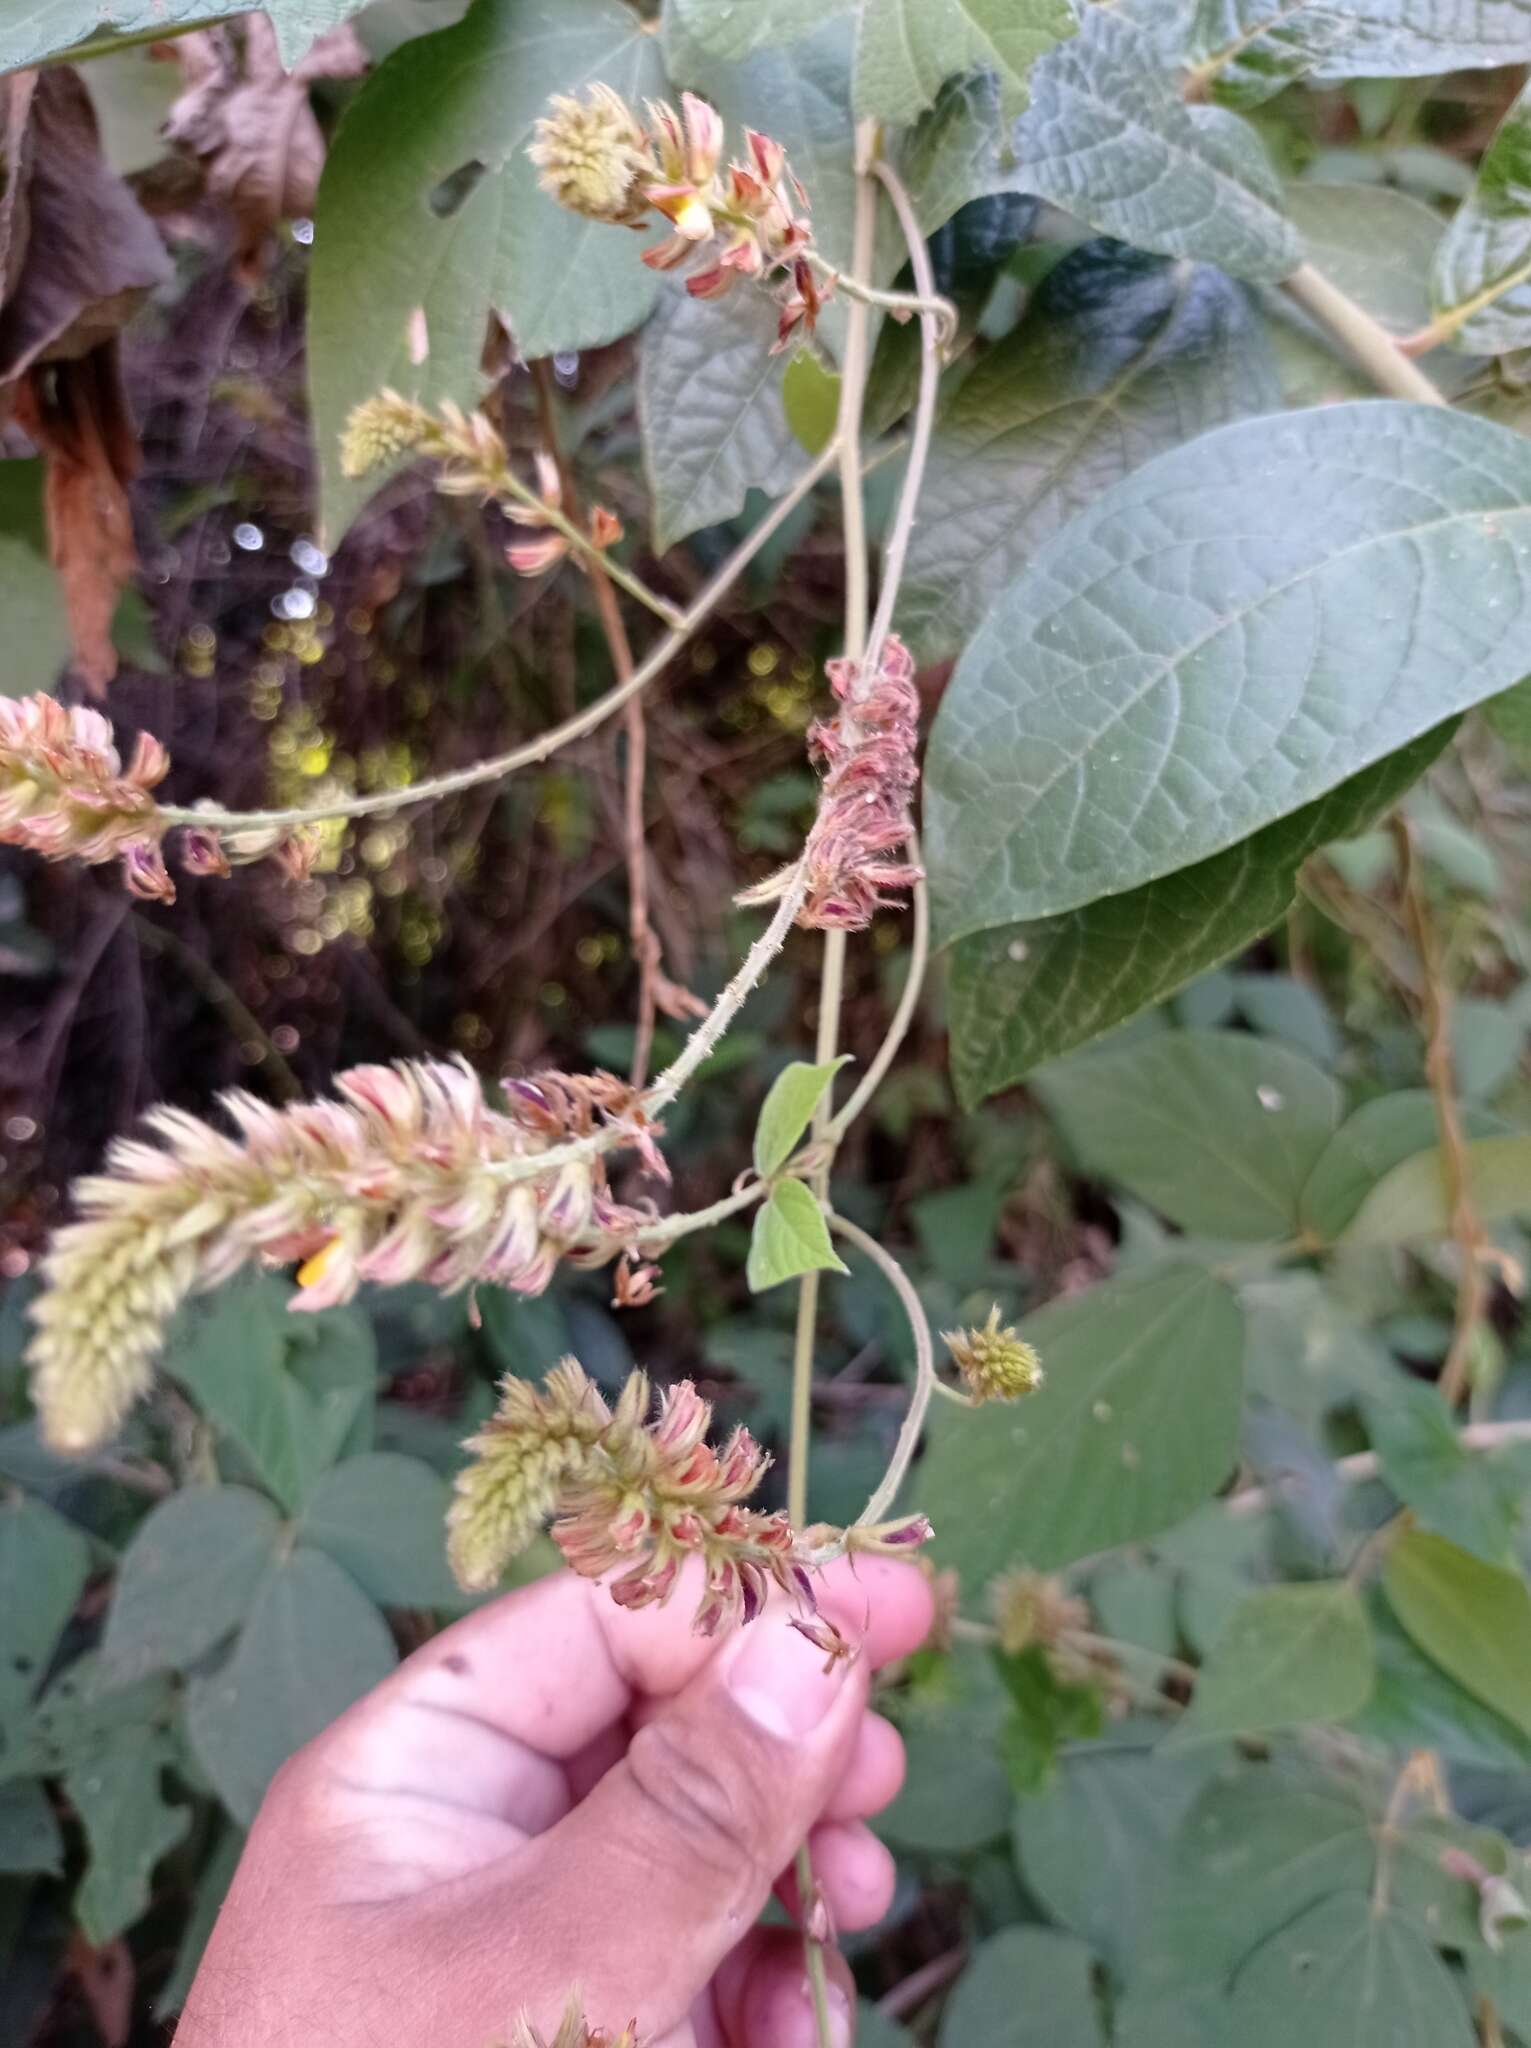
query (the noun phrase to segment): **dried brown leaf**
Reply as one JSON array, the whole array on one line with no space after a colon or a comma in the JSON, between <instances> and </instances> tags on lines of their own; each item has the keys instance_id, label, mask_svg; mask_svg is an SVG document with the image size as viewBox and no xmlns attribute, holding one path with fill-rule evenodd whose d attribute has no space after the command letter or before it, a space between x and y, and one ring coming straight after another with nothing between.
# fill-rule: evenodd
<instances>
[{"instance_id":1,"label":"dried brown leaf","mask_svg":"<svg viewBox=\"0 0 1531 2048\"><path fill-rule=\"evenodd\" d=\"M166 122L165 135L202 162L208 190L229 204L237 228L236 268L248 283L262 275L269 234L281 219L305 216L313 211L325 154L324 138L309 101L308 86L318 78L353 78L365 69L368 56L349 23L320 37L290 74L282 68L270 20L262 14L247 17L242 52L228 28L201 31L178 39L174 47L186 83Z\"/></svg>"},{"instance_id":2,"label":"dried brown leaf","mask_svg":"<svg viewBox=\"0 0 1531 2048\"><path fill-rule=\"evenodd\" d=\"M100 695L116 671L117 658L110 628L121 591L138 567L126 486L138 468L139 452L123 393L116 340L112 338L85 355L50 368L34 367L16 394L16 418L47 458L44 504L51 558L62 586L78 670L88 689Z\"/></svg>"}]
</instances>

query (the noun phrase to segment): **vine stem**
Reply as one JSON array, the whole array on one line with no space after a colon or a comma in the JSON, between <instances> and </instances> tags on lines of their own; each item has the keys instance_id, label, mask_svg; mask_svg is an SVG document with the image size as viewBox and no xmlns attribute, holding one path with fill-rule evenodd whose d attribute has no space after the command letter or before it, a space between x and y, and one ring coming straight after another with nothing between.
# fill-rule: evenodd
<instances>
[{"instance_id":1,"label":"vine stem","mask_svg":"<svg viewBox=\"0 0 1531 2048\"><path fill-rule=\"evenodd\" d=\"M1447 402L1429 378L1419 369L1385 328L1312 264L1303 263L1283 281L1282 289L1340 342L1383 393L1429 405L1445 406Z\"/></svg>"},{"instance_id":2,"label":"vine stem","mask_svg":"<svg viewBox=\"0 0 1531 2048\"><path fill-rule=\"evenodd\" d=\"M1395 812L1390 823L1399 857L1401 890L1422 973L1421 1013L1426 1037L1425 1073L1434 1106L1452 1236L1457 1244L1460 1263L1452 1337L1438 1382L1443 1397L1453 1408L1470 1389L1472 1344L1488 1303L1482 1257L1485 1235L1472 1192L1467 1146L1457 1094L1450 1034L1450 1000L1437 936L1418 876L1411 830L1402 812Z\"/></svg>"},{"instance_id":3,"label":"vine stem","mask_svg":"<svg viewBox=\"0 0 1531 2048\"><path fill-rule=\"evenodd\" d=\"M684 615L680 609L610 557L609 550L596 544L578 522L578 501L573 489L573 480L553 432L554 416L543 394L546 358L535 361L532 368L545 440L557 466L567 512L548 503L539 493L522 482L508 466L494 476L492 489L485 492L488 498L510 497L541 514L544 520L568 540L594 582L598 576L618 585L672 628L680 624Z\"/></svg>"},{"instance_id":4,"label":"vine stem","mask_svg":"<svg viewBox=\"0 0 1531 2048\"><path fill-rule=\"evenodd\" d=\"M871 308L887 311L905 320L914 315L934 318L937 323L939 338L943 346L955 336L959 323L956 308L950 300L935 291L933 280L928 287L922 283L915 294L875 288L859 277L839 270L818 252L810 248L805 253L811 267L847 299Z\"/></svg>"},{"instance_id":5,"label":"vine stem","mask_svg":"<svg viewBox=\"0 0 1531 2048\"><path fill-rule=\"evenodd\" d=\"M887 1471L856 1521L858 1526L887 1520L920 1440L929 1403L937 1384L933 1343L928 1320L916 1289L901 1264L872 1237L848 1219L826 1209L828 1227L878 1267L898 1297L906 1313L915 1346L916 1382Z\"/></svg>"},{"instance_id":6,"label":"vine stem","mask_svg":"<svg viewBox=\"0 0 1531 2048\"><path fill-rule=\"evenodd\" d=\"M583 710L530 741L485 760L399 788L329 803L283 809L235 811L212 808L162 806L157 816L168 826L198 826L227 831L282 830L336 819L388 813L501 779L521 768L541 762L603 724L662 671L698 631L751 562L797 506L833 467L840 453L836 437L734 551L682 613L674 629L644 657L625 682L621 682Z\"/></svg>"}]
</instances>

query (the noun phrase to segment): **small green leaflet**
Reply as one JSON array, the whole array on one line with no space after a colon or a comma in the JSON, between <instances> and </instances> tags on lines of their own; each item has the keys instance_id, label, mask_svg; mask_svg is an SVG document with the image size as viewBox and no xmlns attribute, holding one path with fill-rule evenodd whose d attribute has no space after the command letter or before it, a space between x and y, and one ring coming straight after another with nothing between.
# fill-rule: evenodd
<instances>
[{"instance_id":1,"label":"small green leaflet","mask_svg":"<svg viewBox=\"0 0 1531 2048\"><path fill-rule=\"evenodd\" d=\"M187 1489L158 1503L137 1529L123 1557L102 1645L103 1660L115 1683L125 1683L161 1670L185 1670L239 1627L283 1537L277 1510L260 1494L237 1485Z\"/></svg>"},{"instance_id":2,"label":"small green leaflet","mask_svg":"<svg viewBox=\"0 0 1531 2048\"><path fill-rule=\"evenodd\" d=\"M1476 355L1493 355L1524 347L1531 338L1531 90L1523 90L1509 109L1481 161L1474 188L1451 221L1440 244L1431 283L1436 316L1450 325L1453 344Z\"/></svg>"},{"instance_id":3,"label":"small green leaflet","mask_svg":"<svg viewBox=\"0 0 1531 2048\"><path fill-rule=\"evenodd\" d=\"M59 1638L83 1590L90 1568L90 1548L80 1531L44 1503L18 1492L0 1500L0 1612L4 1617L4 1655L0 1659L0 1726L23 1710L40 1685Z\"/></svg>"},{"instance_id":4,"label":"small green leaflet","mask_svg":"<svg viewBox=\"0 0 1531 2048\"><path fill-rule=\"evenodd\" d=\"M811 1270L847 1271L833 1249L824 1216L815 1197L802 1182L790 1180L779 1182L755 1215L747 1267L749 1288L756 1293Z\"/></svg>"},{"instance_id":5,"label":"small green leaflet","mask_svg":"<svg viewBox=\"0 0 1531 2048\"><path fill-rule=\"evenodd\" d=\"M782 399L786 420L795 438L810 456L816 456L827 446L834 433L839 409L841 381L839 374L829 368L814 354L802 350L788 362L782 385Z\"/></svg>"},{"instance_id":6,"label":"small green leaflet","mask_svg":"<svg viewBox=\"0 0 1531 2048\"><path fill-rule=\"evenodd\" d=\"M1036 1926L1007 1927L978 1945L944 2009L937 2048L1103 2048L1103 2024L1092 1986L1092 1954L1087 1945L1071 1935Z\"/></svg>"},{"instance_id":7,"label":"small green leaflet","mask_svg":"<svg viewBox=\"0 0 1531 2048\"><path fill-rule=\"evenodd\" d=\"M443 1526L451 1497L446 1481L420 1460L387 1451L351 1457L318 1478L296 1528L300 1539L318 1547L339 1563L369 1597L387 1606L432 1609L462 1607L465 1598L446 1564Z\"/></svg>"},{"instance_id":8,"label":"small green leaflet","mask_svg":"<svg viewBox=\"0 0 1531 2048\"><path fill-rule=\"evenodd\" d=\"M1227 2008L1227 2038L1246 2048L1290 2048L1297 2041L1309 2048L1472 2048L1476 2037L1462 1992L1420 1927L1397 1911L1378 1911L1369 1893L1357 1889L1327 1898L1269 1940L1240 1972Z\"/></svg>"},{"instance_id":9,"label":"small green leaflet","mask_svg":"<svg viewBox=\"0 0 1531 2048\"><path fill-rule=\"evenodd\" d=\"M1450 1236L1451 1226L1442 1155L1437 1146L1399 1162L1372 1188L1341 1236L1346 1245L1387 1244ZM1483 1221L1498 1221L1531 1212L1531 1134L1471 1139L1463 1149L1475 1206Z\"/></svg>"},{"instance_id":10,"label":"small green leaflet","mask_svg":"<svg viewBox=\"0 0 1531 2048\"><path fill-rule=\"evenodd\" d=\"M65 1790L83 1825L91 1860L73 1905L85 1937L98 1946L110 1941L143 1915L150 1903L150 1879L156 1863L191 1829L191 1808L166 1804L161 1788L161 1770L176 1759L176 1745L167 1734L148 1728L127 1729L65 1776Z\"/></svg>"},{"instance_id":11,"label":"small green leaflet","mask_svg":"<svg viewBox=\"0 0 1531 2048\"><path fill-rule=\"evenodd\" d=\"M1380 1462L1382 1478L1420 1523L1491 1565L1514 1566L1513 1543L1524 1480L1514 1467L1498 1464L1491 1451L1469 1449L1462 1441L1448 1406L1435 1386L1394 1371L1382 1391L1363 1403L1368 1436Z\"/></svg>"},{"instance_id":12,"label":"small green leaflet","mask_svg":"<svg viewBox=\"0 0 1531 2048\"><path fill-rule=\"evenodd\" d=\"M1323 1240L1336 1240L1351 1222L1370 1191L1401 1162L1433 1148L1439 1139L1434 1103L1427 1089L1412 1089L1374 1098L1348 1116L1317 1162L1302 1193L1301 1218L1304 1229ZM1468 1136L1479 1135L1473 1126L1482 1112L1469 1112Z\"/></svg>"},{"instance_id":13,"label":"small green leaflet","mask_svg":"<svg viewBox=\"0 0 1531 2048\"><path fill-rule=\"evenodd\" d=\"M1310 1723L1343 1721L1366 1705L1376 1675L1370 1628L1359 1594L1349 1585L1339 1583L1267 1587L1250 1594L1234 1612L1198 1682L1190 1709L1175 1725L1161 1747L1168 1750L1209 1738L1281 1730Z\"/></svg>"},{"instance_id":14,"label":"small green leaflet","mask_svg":"<svg viewBox=\"0 0 1531 2048\"><path fill-rule=\"evenodd\" d=\"M1047 544L1005 593L959 662L938 714L926 758L926 852L941 942L995 925L1047 917L1139 886L1211 855L1301 807L1531 668L1531 447L1510 431L1438 408L1369 400L1232 424L1160 456L1110 489Z\"/></svg>"},{"instance_id":15,"label":"small green leaflet","mask_svg":"<svg viewBox=\"0 0 1531 2048\"><path fill-rule=\"evenodd\" d=\"M799 1143L818 1104L835 1075L851 1056L843 1054L827 1063L815 1064L797 1061L790 1063L772 1084L761 1110L754 1139L754 1162L757 1175L768 1180L780 1170Z\"/></svg>"},{"instance_id":16,"label":"small green leaflet","mask_svg":"<svg viewBox=\"0 0 1531 2048\"><path fill-rule=\"evenodd\" d=\"M1489 1565L1436 1534L1411 1528L1391 1544L1382 1579L1389 1602L1414 1641L1465 1689L1531 1735L1531 1594L1521 1574Z\"/></svg>"}]
</instances>

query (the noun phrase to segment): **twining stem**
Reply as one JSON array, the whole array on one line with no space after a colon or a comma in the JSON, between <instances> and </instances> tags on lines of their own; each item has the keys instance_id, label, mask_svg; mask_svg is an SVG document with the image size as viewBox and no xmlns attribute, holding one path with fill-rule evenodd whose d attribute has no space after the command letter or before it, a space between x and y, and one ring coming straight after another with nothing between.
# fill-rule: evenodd
<instances>
[{"instance_id":1,"label":"twining stem","mask_svg":"<svg viewBox=\"0 0 1531 2048\"><path fill-rule=\"evenodd\" d=\"M698 1210L672 1214L639 1231L633 1241L633 1249L644 1257L657 1252L684 1236L706 1230L761 1201L769 1190L766 1181L753 1180L714 1203Z\"/></svg>"},{"instance_id":2,"label":"twining stem","mask_svg":"<svg viewBox=\"0 0 1531 2048\"><path fill-rule=\"evenodd\" d=\"M917 294L875 288L858 277L839 270L811 247L805 252L812 267L844 297L859 304L885 311L903 319L916 315L935 318L939 345L945 347L956 335L959 323L956 309L952 302L935 291L933 279L929 286L920 283Z\"/></svg>"},{"instance_id":3,"label":"twining stem","mask_svg":"<svg viewBox=\"0 0 1531 2048\"><path fill-rule=\"evenodd\" d=\"M875 1264L891 1285L906 1313L915 1347L916 1382L887 1471L857 1520L857 1524L873 1524L888 1519L921 1437L929 1402L937 1383L933 1343L928 1320L916 1289L901 1264L872 1237L848 1219L827 1210L826 1219L831 1230Z\"/></svg>"},{"instance_id":4,"label":"twining stem","mask_svg":"<svg viewBox=\"0 0 1531 2048\"><path fill-rule=\"evenodd\" d=\"M1360 306L1311 264L1304 263L1283 281L1282 289L1345 348L1383 393L1437 407L1448 403L1430 379L1413 363L1393 337Z\"/></svg>"},{"instance_id":5,"label":"twining stem","mask_svg":"<svg viewBox=\"0 0 1531 2048\"><path fill-rule=\"evenodd\" d=\"M523 767L545 761L560 749L596 729L663 671L706 621L755 556L839 458L838 442L833 440L736 549L681 614L677 625L636 667L630 676L578 713L530 741L485 760L399 788L319 804L283 809L233 811L210 807L161 807L158 816L168 825L199 825L215 830L281 830L335 819L389 813L506 777Z\"/></svg>"},{"instance_id":6,"label":"twining stem","mask_svg":"<svg viewBox=\"0 0 1531 2048\"><path fill-rule=\"evenodd\" d=\"M1419 879L1410 828L1402 812L1394 812L1391 824L1399 859L1401 891L1420 964L1422 981L1421 1010L1426 1041L1425 1075L1434 1106L1452 1237L1457 1245L1460 1263L1452 1338L1438 1383L1443 1398L1453 1407L1469 1392L1474 1341L1488 1302L1483 1257L1485 1232L1473 1197L1466 1142L1456 1088L1450 1032L1450 999L1435 928Z\"/></svg>"},{"instance_id":7,"label":"twining stem","mask_svg":"<svg viewBox=\"0 0 1531 2048\"><path fill-rule=\"evenodd\" d=\"M629 941L639 976L635 1040L628 1078L640 1089L646 1079L656 1020L661 969L661 948L649 920L649 873L644 810L648 734L642 696L632 695L623 707L626 742L624 768L623 847L629 899ZM630 642L605 558L599 551L587 564L591 592L619 684L629 682L635 669ZM579 525L581 509L574 472L559 435L554 378L546 358L531 365L544 444L557 466L563 499L574 524ZM674 609L665 605L674 622Z\"/></svg>"}]
</instances>

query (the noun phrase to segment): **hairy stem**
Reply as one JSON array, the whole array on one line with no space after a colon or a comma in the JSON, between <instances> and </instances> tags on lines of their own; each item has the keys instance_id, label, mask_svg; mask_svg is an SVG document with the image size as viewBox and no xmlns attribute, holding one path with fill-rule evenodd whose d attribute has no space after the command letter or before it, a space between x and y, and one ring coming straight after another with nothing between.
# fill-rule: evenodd
<instances>
[{"instance_id":1,"label":"hairy stem","mask_svg":"<svg viewBox=\"0 0 1531 2048\"><path fill-rule=\"evenodd\" d=\"M233 811L212 807L162 807L158 817L168 825L196 825L216 830L286 829L341 818L390 813L507 777L522 767L539 763L600 726L668 666L709 617L755 556L835 463L840 450L834 440L727 559L681 615L676 627L642 659L629 677L579 713L532 740L486 760L403 787L329 803L283 809Z\"/></svg>"},{"instance_id":2,"label":"hairy stem","mask_svg":"<svg viewBox=\"0 0 1531 2048\"><path fill-rule=\"evenodd\" d=\"M633 1250L645 1256L661 1250L681 1237L705 1230L758 1203L768 1193L768 1183L753 1179L744 1187L701 1209L673 1214L640 1231L633 1240Z\"/></svg>"},{"instance_id":3,"label":"hairy stem","mask_svg":"<svg viewBox=\"0 0 1531 2048\"><path fill-rule=\"evenodd\" d=\"M1426 1040L1425 1074L1435 1110L1451 1230L1460 1261L1452 1340L1438 1382L1442 1397L1454 1407L1470 1389L1473 1344L1487 1305L1487 1287L1482 1256L1485 1234L1472 1193L1466 1141L1456 1089L1450 1030L1450 1000L1437 935L1417 872L1412 836L1404 814L1395 811L1391 823L1400 863L1401 891L1420 964L1422 983L1421 1011Z\"/></svg>"},{"instance_id":4,"label":"hairy stem","mask_svg":"<svg viewBox=\"0 0 1531 2048\"><path fill-rule=\"evenodd\" d=\"M933 1343L928 1321L918 1294L902 1265L864 1230L845 1218L826 1210L826 1219L831 1230L873 1262L888 1280L905 1311L915 1346L916 1382L890 1463L879 1485L857 1519L858 1526L887 1520L919 1442L930 1400L937 1385Z\"/></svg>"},{"instance_id":5,"label":"hairy stem","mask_svg":"<svg viewBox=\"0 0 1531 2048\"><path fill-rule=\"evenodd\" d=\"M1447 404L1441 393L1378 322L1311 264L1304 263L1283 282L1282 289L1340 343L1384 394L1437 406Z\"/></svg>"},{"instance_id":6,"label":"hairy stem","mask_svg":"<svg viewBox=\"0 0 1531 2048\"><path fill-rule=\"evenodd\" d=\"M877 289L854 275L838 270L818 252L810 248L805 252L812 267L844 297L858 304L886 311L904 319L916 315L935 319L940 342L943 347L955 336L959 323L956 309L952 302L935 291L933 280L928 286L921 282L917 293Z\"/></svg>"}]
</instances>

